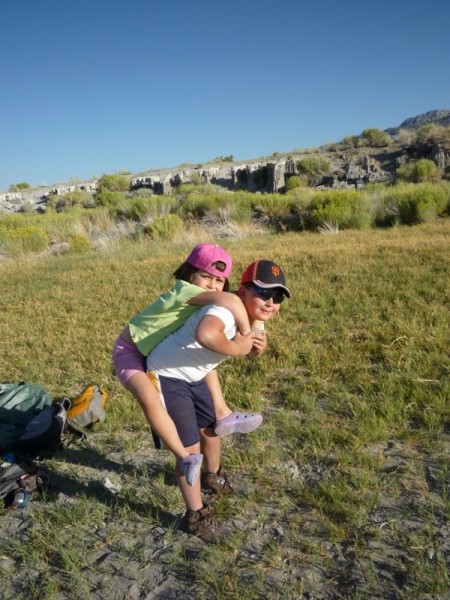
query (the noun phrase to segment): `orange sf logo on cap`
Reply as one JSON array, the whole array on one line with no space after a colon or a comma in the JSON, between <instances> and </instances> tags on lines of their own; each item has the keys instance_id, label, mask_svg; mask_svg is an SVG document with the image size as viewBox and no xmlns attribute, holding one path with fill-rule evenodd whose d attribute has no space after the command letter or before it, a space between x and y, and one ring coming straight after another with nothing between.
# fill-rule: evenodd
<instances>
[{"instance_id":1,"label":"orange sf logo on cap","mask_svg":"<svg viewBox=\"0 0 450 600\"><path fill-rule=\"evenodd\" d=\"M272 274L276 277L278 277L280 273L280 271L278 267L274 265L271 268Z\"/></svg>"}]
</instances>

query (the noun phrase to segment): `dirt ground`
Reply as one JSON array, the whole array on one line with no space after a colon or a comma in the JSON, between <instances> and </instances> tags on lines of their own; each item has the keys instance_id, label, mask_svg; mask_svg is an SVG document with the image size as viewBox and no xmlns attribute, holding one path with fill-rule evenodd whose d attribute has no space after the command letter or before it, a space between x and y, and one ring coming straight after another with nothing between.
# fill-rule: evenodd
<instances>
[{"instance_id":1,"label":"dirt ground","mask_svg":"<svg viewBox=\"0 0 450 600\"><path fill-rule=\"evenodd\" d=\"M409 450L399 440L367 448L368 452L383 456L386 476L394 478L397 485L390 491L389 486L378 495L367 523L355 530L354 539L338 542L330 538L316 510L300 503L296 495L299 486L317 486L326 474L326 466L291 463L281 466L290 473L291 485L283 489L284 503L276 501L277 489L257 496L257 509L252 501L242 515L238 497L227 499L238 516L227 519L226 525L240 533L240 542L234 550L231 564L210 564L204 550L205 543L178 530L181 514L159 513L159 522L150 526L146 511L137 491L132 519L126 520L114 517L123 489L130 485L138 491L149 479L168 471L165 454L146 446L138 453L112 452L104 461L91 449L95 447L95 435L90 441L90 448L65 450L55 462L52 476L53 494L46 499L33 501L23 511L9 511L0 516L0 584L3 600L48 596L35 594L45 574L6 552L8 540L13 538L25 545L36 539L36 524L33 517L37 512L77 503L80 495L91 494L116 507L95 530L80 528L84 562L91 566L82 570L83 584L78 591L73 589L67 569L57 562L50 567L51 575L61 585L51 598L136 599L184 600L195 598L235 598L237 593L215 590L195 574L214 569L219 578L232 568L238 587L248 590L244 598L324 600L347 599L412 600L450 600L450 590L445 587L450 566L450 526L448 518L448 491L450 487L450 471L430 460L425 453ZM450 462L450 435L444 442L446 457ZM175 485L167 473L167 485ZM77 478L71 475L76 464ZM297 534L291 536L294 523Z\"/></svg>"}]
</instances>

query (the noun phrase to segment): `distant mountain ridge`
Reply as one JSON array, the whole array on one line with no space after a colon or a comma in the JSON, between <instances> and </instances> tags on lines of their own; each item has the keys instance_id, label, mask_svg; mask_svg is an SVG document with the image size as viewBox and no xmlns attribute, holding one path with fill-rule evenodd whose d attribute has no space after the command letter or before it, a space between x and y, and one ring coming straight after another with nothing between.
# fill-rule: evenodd
<instances>
[{"instance_id":1,"label":"distant mountain ridge","mask_svg":"<svg viewBox=\"0 0 450 600\"><path fill-rule=\"evenodd\" d=\"M433 124L442 126L446 126L450 125L450 110L442 109L435 109L407 119L400 124L400 126L386 129L385 131L391 135L397 135L400 130L416 130L427 124Z\"/></svg>"}]
</instances>

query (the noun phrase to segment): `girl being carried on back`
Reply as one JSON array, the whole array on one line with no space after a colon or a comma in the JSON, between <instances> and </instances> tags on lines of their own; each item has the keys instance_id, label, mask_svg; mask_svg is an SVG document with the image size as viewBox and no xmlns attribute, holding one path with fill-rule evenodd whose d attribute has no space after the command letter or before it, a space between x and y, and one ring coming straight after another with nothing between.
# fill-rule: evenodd
<instances>
[{"instance_id":1,"label":"girl being carried on back","mask_svg":"<svg viewBox=\"0 0 450 600\"><path fill-rule=\"evenodd\" d=\"M157 344L184 324L190 315L204 305L218 305L228 309L233 314L239 331L236 335L236 356L250 354L259 355L266 347L265 336L252 337L247 312L242 302L237 295L228 292L232 261L225 249L213 244L200 244L194 248L186 260L173 274L177 281L172 289L132 318L115 343L113 353L113 362L120 381L137 399L153 432L176 457L189 482L197 475L200 465L196 464L200 457L196 455L188 455L179 437L176 427L161 402L158 392L148 378L145 363L146 357ZM211 392L216 418L215 431L216 435L226 435L238 432L246 433L258 428L262 421L261 414L235 413L225 404L216 372L211 370L206 379Z\"/></svg>"}]
</instances>

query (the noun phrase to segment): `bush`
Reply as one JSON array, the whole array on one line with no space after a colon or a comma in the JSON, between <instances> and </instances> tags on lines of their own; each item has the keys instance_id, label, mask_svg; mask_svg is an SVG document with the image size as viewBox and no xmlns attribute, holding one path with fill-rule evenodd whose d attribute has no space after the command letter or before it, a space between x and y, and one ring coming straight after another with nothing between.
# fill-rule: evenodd
<instances>
[{"instance_id":1,"label":"bush","mask_svg":"<svg viewBox=\"0 0 450 600\"><path fill-rule=\"evenodd\" d=\"M336 223L341 229L352 229L350 228L362 229L370 227L374 223L375 217L375 213L374 208L369 196L353 190L335 190L317 193L311 200L311 209L309 214L305 218L305 225L309 228L316 229L322 226L326 223Z\"/></svg>"},{"instance_id":2,"label":"bush","mask_svg":"<svg viewBox=\"0 0 450 600\"><path fill-rule=\"evenodd\" d=\"M133 220L139 222L144 220L149 217L153 218L168 214L175 212L179 205L179 203L175 198L167 196L139 196L119 205L116 209L112 208L114 216Z\"/></svg>"},{"instance_id":3,"label":"bush","mask_svg":"<svg viewBox=\"0 0 450 600\"><path fill-rule=\"evenodd\" d=\"M413 163L409 163L401 167L396 170L397 177L401 180L416 183L429 182L438 179L440 175L440 171L436 164L432 160L423 158Z\"/></svg>"},{"instance_id":4,"label":"bush","mask_svg":"<svg viewBox=\"0 0 450 600\"><path fill-rule=\"evenodd\" d=\"M31 189L31 186L26 182L20 182L22 183L13 184L9 186L9 191L12 192L16 192L20 190Z\"/></svg>"},{"instance_id":5,"label":"bush","mask_svg":"<svg viewBox=\"0 0 450 600\"><path fill-rule=\"evenodd\" d=\"M347 136L343 138L343 140L338 144L338 148L342 150L348 149L352 149L361 147L363 144L363 140L358 136Z\"/></svg>"},{"instance_id":6,"label":"bush","mask_svg":"<svg viewBox=\"0 0 450 600\"><path fill-rule=\"evenodd\" d=\"M219 192L221 193L203 194L189 194L183 201L178 212L182 218L191 218L199 220L206 218L210 220L213 217L222 218L225 213L229 218L239 222L249 221L251 217L255 203L255 197L259 200L260 196L256 196L249 192L241 192L229 193Z\"/></svg>"},{"instance_id":7,"label":"bush","mask_svg":"<svg viewBox=\"0 0 450 600\"><path fill-rule=\"evenodd\" d=\"M301 159L297 162L297 167L300 172L309 175L323 174L329 172L331 168L331 163L329 159L325 157L316 156L312 156Z\"/></svg>"},{"instance_id":8,"label":"bush","mask_svg":"<svg viewBox=\"0 0 450 600\"><path fill-rule=\"evenodd\" d=\"M72 235L69 241L69 246L70 250L76 253L82 253L87 251L91 249L91 242L89 238L85 235L80 234Z\"/></svg>"},{"instance_id":9,"label":"bush","mask_svg":"<svg viewBox=\"0 0 450 600\"><path fill-rule=\"evenodd\" d=\"M61 196L53 195L50 198L47 204L47 208L56 210L56 212L60 212L74 206L86 206L93 201L91 194L85 191L79 190L75 190L75 191L67 193Z\"/></svg>"},{"instance_id":10,"label":"bush","mask_svg":"<svg viewBox=\"0 0 450 600\"><path fill-rule=\"evenodd\" d=\"M438 144L444 146L447 150L450 149L450 126L442 126L430 123L421 127L417 132L416 137L417 144L424 144L430 146L434 146Z\"/></svg>"},{"instance_id":11,"label":"bush","mask_svg":"<svg viewBox=\"0 0 450 600\"><path fill-rule=\"evenodd\" d=\"M425 184L417 185L399 186L392 189L391 196L393 203L396 207L400 221L404 224L413 224L433 221L436 217L444 215L448 209L449 203L449 192L447 188L441 185Z\"/></svg>"},{"instance_id":12,"label":"bush","mask_svg":"<svg viewBox=\"0 0 450 600\"><path fill-rule=\"evenodd\" d=\"M103 175L98 182L98 192L111 191L116 191L114 192L123 191L129 191L129 180L125 176L121 175Z\"/></svg>"},{"instance_id":13,"label":"bush","mask_svg":"<svg viewBox=\"0 0 450 600\"><path fill-rule=\"evenodd\" d=\"M363 130L362 134L363 141L366 141L366 145L373 147L383 147L389 145L391 139L389 135L385 132L379 129L375 128L371 128Z\"/></svg>"},{"instance_id":14,"label":"bush","mask_svg":"<svg viewBox=\"0 0 450 600\"><path fill-rule=\"evenodd\" d=\"M227 192L224 188L216 184L201 182L203 183L185 183L181 184L173 189L171 195L184 199L191 194L206 195L211 195L226 194Z\"/></svg>"},{"instance_id":15,"label":"bush","mask_svg":"<svg viewBox=\"0 0 450 600\"><path fill-rule=\"evenodd\" d=\"M307 185L307 181L305 178L298 176L294 175L294 176L289 177L286 182L286 187L285 185L286 192L289 192L295 189L299 188L304 187Z\"/></svg>"},{"instance_id":16,"label":"bush","mask_svg":"<svg viewBox=\"0 0 450 600\"><path fill-rule=\"evenodd\" d=\"M102 206L112 208L117 208L125 203L126 197L124 193L116 191L104 191L99 193L95 197L95 202L97 206Z\"/></svg>"},{"instance_id":17,"label":"bush","mask_svg":"<svg viewBox=\"0 0 450 600\"><path fill-rule=\"evenodd\" d=\"M170 214L157 218L152 221L152 223L144 228L144 232L149 235L153 239L168 240L173 239L180 230L184 227L184 223L180 217L174 214Z\"/></svg>"},{"instance_id":18,"label":"bush","mask_svg":"<svg viewBox=\"0 0 450 600\"><path fill-rule=\"evenodd\" d=\"M297 168L299 173L307 176L308 184L313 186L318 184L322 176L332 170L332 166L331 162L328 158L319 156L313 156L300 159L297 163Z\"/></svg>"},{"instance_id":19,"label":"bush","mask_svg":"<svg viewBox=\"0 0 450 600\"><path fill-rule=\"evenodd\" d=\"M221 209L226 208L234 202L233 197L235 195L222 194L204 194L190 193L183 201L181 205L181 213L185 215L200 219L207 214Z\"/></svg>"},{"instance_id":20,"label":"bush","mask_svg":"<svg viewBox=\"0 0 450 600\"><path fill-rule=\"evenodd\" d=\"M234 162L234 157L231 153L231 155L222 156L218 156L215 158L214 158L213 162Z\"/></svg>"},{"instance_id":21,"label":"bush","mask_svg":"<svg viewBox=\"0 0 450 600\"><path fill-rule=\"evenodd\" d=\"M0 247L5 254L14 256L29 252L36 252L44 250L48 245L49 241L48 236L44 230L36 226L29 225L21 227L8 228L0 226Z\"/></svg>"}]
</instances>

